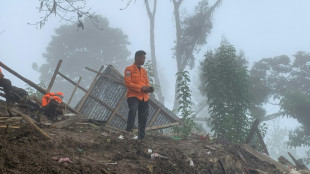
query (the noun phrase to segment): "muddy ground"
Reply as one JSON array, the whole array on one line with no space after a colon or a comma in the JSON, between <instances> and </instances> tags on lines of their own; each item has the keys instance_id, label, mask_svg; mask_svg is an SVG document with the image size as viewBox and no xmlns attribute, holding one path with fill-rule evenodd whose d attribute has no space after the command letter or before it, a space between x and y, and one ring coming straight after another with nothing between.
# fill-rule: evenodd
<instances>
[{"instance_id":1,"label":"muddy ground","mask_svg":"<svg viewBox=\"0 0 310 174\"><path fill-rule=\"evenodd\" d=\"M151 173L179 174L188 173L251 173L283 173L290 170L280 169L274 164L269 163L248 152L246 149L251 148L244 145L231 144L215 140L201 139L197 137L185 140L176 140L171 137L165 136L156 132L147 132L146 139L142 140L130 139L131 138L120 139L119 136L125 134L124 131L111 128L104 125L97 125L90 121L82 122L77 122L65 128L60 129L50 126L45 126L41 125L41 129L47 133L52 139L48 140L20 117L17 115L9 118L4 108L0 108L0 125L7 125L9 126L0 128L0 173L56 173L78 173L85 174L90 173L94 174L107 173L127 174L138 173L144 174ZM156 153L169 159L157 157L151 159L151 153ZM28 111L24 111L24 113L31 115Z\"/></svg>"}]
</instances>

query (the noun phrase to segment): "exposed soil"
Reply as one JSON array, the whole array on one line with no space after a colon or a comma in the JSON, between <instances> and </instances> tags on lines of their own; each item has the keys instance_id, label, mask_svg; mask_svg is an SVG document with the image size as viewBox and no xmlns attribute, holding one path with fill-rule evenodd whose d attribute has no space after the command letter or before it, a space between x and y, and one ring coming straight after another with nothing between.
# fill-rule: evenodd
<instances>
[{"instance_id":1,"label":"exposed soil","mask_svg":"<svg viewBox=\"0 0 310 174\"><path fill-rule=\"evenodd\" d=\"M19 128L8 127L6 128L0 128L0 173L81 173L85 174L110 173L126 174L139 173L143 174L152 173L170 173L174 174L193 173L260 173L256 171L263 171L269 173L284 173L283 170L272 164L258 158L246 150L245 145L240 145L225 143L214 140L201 140L198 138L193 138L189 140L175 140L170 137L165 136L155 132L148 132L145 140L139 140L127 138L123 139L117 138L121 135L125 135L124 131L112 129L103 125L96 125L90 122L75 123L68 127L61 129L45 126L40 128L53 138L48 140L21 118L14 122ZM150 149L154 152L169 158L167 159L156 157L152 159L148 149ZM0 118L7 115L5 110L0 108ZM61 162L60 158L69 158L70 161ZM7 125L14 125L8 122Z\"/></svg>"}]
</instances>

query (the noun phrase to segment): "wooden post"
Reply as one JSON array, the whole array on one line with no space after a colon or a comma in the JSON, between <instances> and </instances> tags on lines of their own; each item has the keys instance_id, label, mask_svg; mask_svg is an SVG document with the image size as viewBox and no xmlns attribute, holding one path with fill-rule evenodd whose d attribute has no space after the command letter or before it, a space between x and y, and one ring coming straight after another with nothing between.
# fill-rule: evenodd
<instances>
[{"instance_id":1,"label":"wooden post","mask_svg":"<svg viewBox=\"0 0 310 174\"><path fill-rule=\"evenodd\" d=\"M85 102L92 90L94 86L100 75L100 74L97 74L94 79L87 92L84 96L80 103L79 104L78 108L77 106L77 111L80 111L81 108ZM104 67L105 66L101 66L100 71L99 69L99 73L101 73L101 72Z\"/></svg>"},{"instance_id":2,"label":"wooden post","mask_svg":"<svg viewBox=\"0 0 310 174\"><path fill-rule=\"evenodd\" d=\"M62 60L59 60L59 61L53 75L49 84L48 89L47 87L47 92L51 92L50 91L53 85L56 78L56 76L59 70L62 63Z\"/></svg>"},{"instance_id":3,"label":"wooden post","mask_svg":"<svg viewBox=\"0 0 310 174\"><path fill-rule=\"evenodd\" d=\"M27 122L33 127L46 138L49 139L51 139L51 137L41 129L34 123L30 117L14 109L12 109L12 111L22 116L26 122Z\"/></svg>"},{"instance_id":4,"label":"wooden post","mask_svg":"<svg viewBox=\"0 0 310 174\"><path fill-rule=\"evenodd\" d=\"M76 83L78 84L76 84L74 89L69 99L67 104L70 105L70 103L73 97L80 82L82 78L80 75L78 82Z\"/></svg>"},{"instance_id":5,"label":"wooden post","mask_svg":"<svg viewBox=\"0 0 310 174\"><path fill-rule=\"evenodd\" d=\"M7 71L11 73L20 79L34 88L43 94L46 94L47 92L46 90L37 85L33 82L25 78L16 72L5 65L1 62L0 61L0 66L7 70ZM64 103L69 110L74 113L79 114L78 112L69 106Z\"/></svg>"}]
</instances>

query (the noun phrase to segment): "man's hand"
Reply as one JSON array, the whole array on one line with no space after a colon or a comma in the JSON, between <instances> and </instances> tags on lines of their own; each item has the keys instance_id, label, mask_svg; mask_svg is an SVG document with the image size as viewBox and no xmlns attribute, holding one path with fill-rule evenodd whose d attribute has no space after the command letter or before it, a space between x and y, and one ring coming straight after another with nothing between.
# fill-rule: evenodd
<instances>
[{"instance_id":1,"label":"man's hand","mask_svg":"<svg viewBox=\"0 0 310 174\"><path fill-rule=\"evenodd\" d=\"M147 93L148 89L148 87L146 86L142 86L141 91Z\"/></svg>"},{"instance_id":2,"label":"man's hand","mask_svg":"<svg viewBox=\"0 0 310 174\"><path fill-rule=\"evenodd\" d=\"M141 90L146 93L150 93L154 92L154 88L152 86L148 87L149 86L143 86Z\"/></svg>"}]
</instances>

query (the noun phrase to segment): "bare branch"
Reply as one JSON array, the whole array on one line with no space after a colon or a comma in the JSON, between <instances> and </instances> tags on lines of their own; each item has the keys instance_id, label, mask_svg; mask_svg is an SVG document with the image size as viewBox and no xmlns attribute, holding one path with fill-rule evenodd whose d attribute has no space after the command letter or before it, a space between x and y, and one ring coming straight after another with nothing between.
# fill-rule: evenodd
<instances>
[{"instance_id":1,"label":"bare branch","mask_svg":"<svg viewBox=\"0 0 310 174\"><path fill-rule=\"evenodd\" d=\"M97 26L98 21L97 16L94 12L92 14L90 11L91 9L86 10L86 0L74 0L76 1L68 0L40 0L39 12L41 13L45 13L41 19L41 20L34 23L27 23L30 25L34 25L38 26L39 25L41 29L43 26L48 20L51 16L52 13L54 13L56 17L61 19L58 21L65 21L69 23L74 23L78 25L79 26L81 22L81 18L85 16L91 19L92 23L94 24L96 28L101 29L103 29Z\"/></svg>"}]
</instances>

